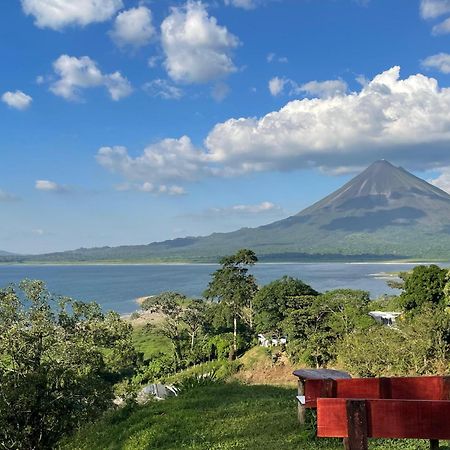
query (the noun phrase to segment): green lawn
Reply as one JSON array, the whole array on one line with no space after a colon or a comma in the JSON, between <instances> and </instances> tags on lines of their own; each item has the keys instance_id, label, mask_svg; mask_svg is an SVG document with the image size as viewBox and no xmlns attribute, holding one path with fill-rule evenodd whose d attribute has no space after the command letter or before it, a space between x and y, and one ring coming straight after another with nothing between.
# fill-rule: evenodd
<instances>
[{"instance_id":1,"label":"green lawn","mask_svg":"<svg viewBox=\"0 0 450 450\"><path fill-rule=\"evenodd\" d=\"M170 353L172 349L170 341L166 338L157 333L156 330L148 331L145 326L137 326L133 328L133 341L136 351L144 353L144 359L148 359L160 353Z\"/></svg>"},{"instance_id":2,"label":"green lawn","mask_svg":"<svg viewBox=\"0 0 450 450\"><path fill-rule=\"evenodd\" d=\"M61 449L100 450L188 449L195 450L309 450L342 450L343 446L340 440L327 440L311 438L311 433L301 431L296 420L296 409L295 390L271 386L248 386L236 383L210 385L187 392L179 397L159 402L152 402L147 406L121 410L117 412L108 414L98 422L83 429L74 437L63 444ZM372 441L369 448L375 450L424 450L429 448L426 442L412 441L394 441L376 442Z\"/></svg>"}]
</instances>

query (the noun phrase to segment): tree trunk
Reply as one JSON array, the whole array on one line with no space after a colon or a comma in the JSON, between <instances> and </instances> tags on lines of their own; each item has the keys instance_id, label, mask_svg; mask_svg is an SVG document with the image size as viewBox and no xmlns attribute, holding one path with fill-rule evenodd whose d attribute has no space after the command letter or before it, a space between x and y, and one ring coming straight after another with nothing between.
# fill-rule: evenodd
<instances>
[{"instance_id":1,"label":"tree trunk","mask_svg":"<svg viewBox=\"0 0 450 450\"><path fill-rule=\"evenodd\" d=\"M235 314L233 318L233 350L231 356L230 354L230 359L233 360L236 358L237 350L237 315Z\"/></svg>"}]
</instances>

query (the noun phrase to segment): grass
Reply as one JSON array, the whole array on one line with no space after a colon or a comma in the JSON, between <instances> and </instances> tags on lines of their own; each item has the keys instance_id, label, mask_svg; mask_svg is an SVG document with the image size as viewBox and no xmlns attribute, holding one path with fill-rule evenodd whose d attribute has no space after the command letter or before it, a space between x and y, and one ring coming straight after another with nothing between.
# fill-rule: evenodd
<instances>
[{"instance_id":1,"label":"grass","mask_svg":"<svg viewBox=\"0 0 450 450\"><path fill-rule=\"evenodd\" d=\"M136 351L144 353L144 359L148 359L155 356L160 353L170 353L172 350L170 341L166 338L157 333L156 330L149 330L144 326L135 326L133 329L133 341Z\"/></svg>"},{"instance_id":2,"label":"grass","mask_svg":"<svg viewBox=\"0 0 450 450\"><path fill-rule=\"evenodd\" d=\"M76 435L62 443L60 448L66 450L145 450L149 449L170 450L186 449L197 450L343 450L342 441L335 439L319 439L312 437L311 432L301 431L296 418L296 410L295 389L271 386L249 386L237 383L219 383L186 392L179 397L151 403L145 406L125 408L108 414L97 422L82 429ZM418 441L371 441L369 449L374 450L424 450L430 448L426 442Z\"/></svg>"}]
</instances>

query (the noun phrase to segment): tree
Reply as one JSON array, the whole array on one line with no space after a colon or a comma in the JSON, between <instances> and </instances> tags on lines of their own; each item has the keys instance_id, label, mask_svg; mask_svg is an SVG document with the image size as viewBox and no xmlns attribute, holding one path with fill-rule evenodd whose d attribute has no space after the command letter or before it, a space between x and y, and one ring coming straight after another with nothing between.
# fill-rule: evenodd
<instances>
[{"instance_id":1,"label":"tree","mask_svg":"<svg viewBox=\"0 0 450 450\"><path fill-rule=\"evenodd\" d=\"M236 254L224 257L219 263L223 266L212 274L212 280L203 295L208 299L217 300L225 304L229 309L233 322L233 351L229 358L234 359L237 352L237 342L238 320L242 315L244 308L247 307L251 310L250 317L250 327L252 327L252 300L257 291L257 285L254 276L248 273L249 267L254 265L257 261L257 257L253 251L246 249L241 249Z\"/></svg>"},{"instance_id":2,"label":"tree","mask_svg":"<svg viewBox=\"0 0 450 450\"><path fill-rule=\"evenodd\" d=\"M290 310L300 307L302 304L298 297L305 296L317 296L318 292L302 281L288 276L285 276L280 279L272 282L262 287L255 296L253 304L255 313L255 319L256 327L259 332L267 333L269 332L279 334L283 334L282 323Z\"/></svg>"},{"instance_id":3,"label":"tree","mask_svg":"<svg viewBox=\"0 0 450 450\"><path fill-rule=\"evenodd\" d=\"M183 318L185 306L187 302L187 298L182 294L175 292L168 291L155 296L149 297L145 299L141 306L143 310L163 315L164 319L162 323L158 328L159 332L170 340L173 346L176 368L178 368L183 358L182 351L182 345L184 327Z\"/></svg>"},{"instance_id":4,"label":"tree","mask_svg":"<svg viewBox=\"0 0 450 450\"><path fill-rule=\"evenodd\" d=\"M400 297L400 301L403 308L407 311L413 311L421 307L426 304L432 304L436 305L444 302L444 290L446 283L447 270L439 268L437 265L432 265L428 266L416 266L413 271L406 276L403 291Z\"/></svg>"},{"instance_id":5,"label":"tree","mask_svg":"<svg viewBox=\"0 0 450 450\"><path fill-rule=\"evenodd\" d=\"M204 300L198 299L192 299L184 311L182 319L186 326L188 330L190 337L190 346L191 352L193 351L196 337L202 328L204 327L207 315L207 305Z\"/></svg>"},{"instance_id":6,"label":"tree","mask_svg":"<svg viewBox=\"0 0 450 450\"><path fill-rule=\"evenodd\" d=\"M294 360L312 363L317 367L325 366L336 357L336 348L338 343L347 335L351 333L356 329L367 329L374 322L368 315L369 296L366 291L339 289L317 296L307 296L299 297L297 307L289 312L283 324L287 332L289 340L288 347L289 352Z\"/></svg>"},{"instance_id":7,"label":"tree","mask_svg":"<svg viewBox=\"0 0 450 450\"><path fill-rule=\"evenodd\" d=\"M131 338L131 326L122 321L116 313L103 314L98 304L80 302L67 298L55 298L47 291L42 281L25 281L19 284L19 291L13 286L0 290L0 442L3 449L52 449L63 434L71 431L80 423L97 418L101 412L112 405L114 382L119 379L124 370L129 369L134 365L136 358Z\"/></svg>"}]
</instances>

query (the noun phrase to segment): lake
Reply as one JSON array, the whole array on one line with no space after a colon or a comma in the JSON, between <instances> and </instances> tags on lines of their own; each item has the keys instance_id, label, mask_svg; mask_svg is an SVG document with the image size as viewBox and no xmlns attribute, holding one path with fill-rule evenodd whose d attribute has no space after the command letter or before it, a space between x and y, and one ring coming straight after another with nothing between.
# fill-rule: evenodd
<instances>
[{"instance_id":1,"label":"lake","mask_svg":"<svg viewBox=\"0 0 450 450\"><path fill-rule=\"evenodd\" d=\"M95 300L106 310L114 310L122 314L130 313L138 308L135 301L139 297L155 294L168 290L181 292L188 296L200 296L209 282L211 273L217 269L217 265L196 264L176 265L0 265L0 287L17 282L25 278L44 280L51 292L87 301ZM369 291L372 298L395 292L386 285L386 278L381 275L385 272L395 272L409 270L416 264L382 263L281 263L276 264L257 264L252 270L259 284L262 285L286 275L300 278L318 291L324 291L339 288L363 289Z\"/></svg>"}]
</instances>

